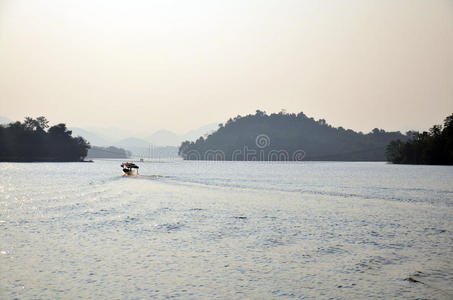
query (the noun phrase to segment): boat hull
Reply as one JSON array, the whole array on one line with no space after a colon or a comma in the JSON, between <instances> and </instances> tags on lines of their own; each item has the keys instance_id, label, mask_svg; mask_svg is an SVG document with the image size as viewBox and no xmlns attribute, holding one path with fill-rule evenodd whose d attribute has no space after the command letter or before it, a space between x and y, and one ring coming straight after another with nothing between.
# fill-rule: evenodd
<instances>
[{"instance_id":1,"label":"boat hull","mask_svg":"<svg viewBox=\"0 0 453 300\"><path fill-rule=\"evenodd\" d=\"M137 171L135 170L123 169L124 175L129 176L137 175Z\"/></svg>"}]
</instances>

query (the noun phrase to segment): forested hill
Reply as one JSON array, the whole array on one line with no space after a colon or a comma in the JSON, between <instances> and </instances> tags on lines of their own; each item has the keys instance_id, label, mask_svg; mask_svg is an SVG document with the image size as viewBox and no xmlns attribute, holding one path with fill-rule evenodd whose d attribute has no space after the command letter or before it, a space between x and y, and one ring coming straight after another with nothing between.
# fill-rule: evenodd
<instances>
[{"instance_id":1,"label":"forested hill","mask_svg":"<svg viewBox=\"0 0 453 300\"><path fill-rule=\"evenodd\" d=\"M404 141L409 138L399 132L386 132L377 128L367 134L362 133L340 127L336 128L331 126L323 119L317 120L308 117L302 112L298 114L281 112L268 115L264 112L257 110L255 115L239 116L233 119L229 119L225 125L219 124L218 130L205 138L201 136L196 142L184 141L179 149L179 153L184 159L193 160L307 160L367 161L386 161L386 146L393 140L400 140Z\"/></svg>"}]
</instances>

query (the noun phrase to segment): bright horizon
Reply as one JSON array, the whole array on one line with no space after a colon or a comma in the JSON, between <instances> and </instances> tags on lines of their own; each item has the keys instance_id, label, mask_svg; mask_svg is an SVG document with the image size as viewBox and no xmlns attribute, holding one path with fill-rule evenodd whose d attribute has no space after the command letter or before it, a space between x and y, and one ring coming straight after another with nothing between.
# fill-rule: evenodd
<instances>
[{"instance_id":1,"label":"bright horizon","mask_svg":"<svg viewBox=\"0 0 453 300\"><path fill-rule=\"evenodd\" d=\"M46 116L52 123L65 122L71 127L117 127L136 132L152 132L162 129L183 133L210 123L223 123L231 117L253 113L258 109L271 113L284 109L289 112L303 112L310 117L326 119L332 125L367 132L376 127L388 130L426 130L453 112L453 2L408 0L394 1L176 1L16 1L0 0L0 116L21 120L26 116Z\"/></svg>"}]
</instances>

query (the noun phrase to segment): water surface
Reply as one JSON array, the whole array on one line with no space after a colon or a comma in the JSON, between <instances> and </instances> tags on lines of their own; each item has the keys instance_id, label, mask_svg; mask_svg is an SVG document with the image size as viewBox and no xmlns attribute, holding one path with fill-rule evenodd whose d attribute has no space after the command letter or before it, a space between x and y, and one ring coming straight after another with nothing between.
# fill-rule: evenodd
<instances>
[{"instance_id":1,"label":"water surface","mask_svg":"<svg viewBox=\"0 0 453 300\"><path fill-rule=\"evenodd\" d=\"M165 161L140 163L140 177L130 178L121 176L120 161L97 161L93 164L75 163L0 163L0 298L119 298L134 299L155 297L160 298L299 298L453 298L453 168L444 166L401 166L382 163L310 162L293 163ZM409 277L421 282L410 282Z\"/></svg>"}]
</instances>

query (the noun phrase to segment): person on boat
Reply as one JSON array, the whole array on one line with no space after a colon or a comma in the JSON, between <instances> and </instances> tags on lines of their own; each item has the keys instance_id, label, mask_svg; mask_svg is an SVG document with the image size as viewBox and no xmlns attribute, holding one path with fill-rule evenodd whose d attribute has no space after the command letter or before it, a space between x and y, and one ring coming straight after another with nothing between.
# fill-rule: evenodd
<instances>
[{"instance_id":1,"label":"person on boat","mask_svg":"<svg viewBox=\"0 0 453 300\"><path fill-rule=\"evenodd\" d=\"M123 172L127 175L132 175L133 171L133 169L136 169L138 175L138 171L139 167L135 164L130 162L124 162L126 163L122 163L121 165Z\"/></svg>"}]
</instances>

